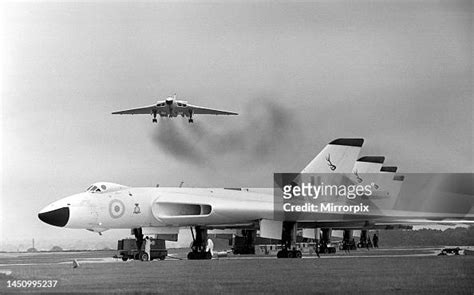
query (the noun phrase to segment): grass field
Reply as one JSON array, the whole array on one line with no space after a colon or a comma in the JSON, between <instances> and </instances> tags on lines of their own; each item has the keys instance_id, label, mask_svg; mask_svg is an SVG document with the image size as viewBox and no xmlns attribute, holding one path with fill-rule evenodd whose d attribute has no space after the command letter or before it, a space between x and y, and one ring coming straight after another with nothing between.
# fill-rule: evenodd
<instances>
[{"instance_id":1,"label":"grass field","mask_svg":"<svg viewBox=\"0 0 474 295\"><path fill-rule=\"evenodd\" d=\"M328 259L218 259L203 261L173 260L146 262L135 261L100 263L82 263L79 268L73 269L71 263L64 264L48 263L29 265L2 265L0 269L10 269L13 275L6 277L0 277L0 293L11 292L77 292L86 293L97 292L102 293L133 292L146 293L277 293L395 293L399 294L412 293L421 293L430 294L449 293L474 294L474 256L438 256L413 257L401 256L399 257L359 257ZM7 288L7 281L16 279L30 280L47 279L59 280L55 289L17 289ZM56 256L58 261L68 257Z\"/></svg>"}]
</instances>

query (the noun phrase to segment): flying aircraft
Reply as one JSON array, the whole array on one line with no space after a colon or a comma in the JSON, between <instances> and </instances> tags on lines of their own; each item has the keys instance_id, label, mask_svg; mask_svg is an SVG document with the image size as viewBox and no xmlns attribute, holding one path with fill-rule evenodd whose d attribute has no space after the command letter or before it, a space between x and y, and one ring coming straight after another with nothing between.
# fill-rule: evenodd
<instances>
[{"instance_id":1,"label":"flying aircraft","mask_svg":"<svg viewBox=\"0 0 474 295\"><path fill-rule=\"evenodd\" d=\"M324 197L317 198L320 206L343 208L367 206L371 211L340 211L298 212L294 214L276 210L285 201L278 196L284 191L284 178L275 177L275 188L248 188L228 189L224 188L130 187L108 182L99 182L92 185L85 191L59 200L48 205L38 213L39 219L48 224L59 227L89 230L100 233L109 229L131 229L140 249L144 235L168 235L177 236L180 228L191 228L194 239L187 259L211 259L208 244L208 230L220 229L233 230L244 230L259 234L261 238L281 240L282 248L277 254L278 258L301 258L302 252L296 248L296 232L302 229L304 237L310 234L317 240L316 230L321 229L326 239L331 229L357 230L380 229L411 224L437 224L470 223L474 221L473 199L472 194L473 174L446 177L441 179L428 175L420 181L417 177L395 174L396 167L382 167L384 156L358 158L364 139L352 138L341 138L331 142L307 165L297 177L287 179L293 186L314 177L312 173L319 173L333 185L341 183L371 185L376 193L373 197L362 196L358 199L340 198L329 203ZM376 171L376 175L361 173ZM433 180L436 186L429 185ZM327 179L327 175L336 177ZM462 179L448 179L454 177Z\"/></svg>"},{"instance_id":2,"label":"flying aircraft","mask_svg":"<svg viewBox=\"0 0 474 295\"><path fill-rule=\"evenodd\" d=\"M157 116L163 117L167 117L171 118L180 115L188 118L189 123L193 123L193 115L207 114L208 115L238 115L237 113L203 107L198 106L190 104L186 101L176 100L176 94L172 97L168 97L164 100L159 101L153 105L137 108L120 111L113 112L112 114L132 114L130 115L139 114L149 114L153 116L152 122L157 124Z\"/></svg>"}]
</instances>

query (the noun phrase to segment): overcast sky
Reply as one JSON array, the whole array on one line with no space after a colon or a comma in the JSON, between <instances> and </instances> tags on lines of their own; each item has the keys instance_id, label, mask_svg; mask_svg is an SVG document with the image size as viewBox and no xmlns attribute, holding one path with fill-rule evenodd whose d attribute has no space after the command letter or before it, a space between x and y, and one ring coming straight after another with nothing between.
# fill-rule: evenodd
<instances>
[{"instance_id":1,"label":"overcast sky","mask_svg":"<svg viewBox=\"0 0 474 295\"><path fill-rule=\"evenodd\" d=\"M114 233L104 233L103 237L85 231L54 228L39 221L37 212L52 201L83 190L95 181L109 181L132 186L176 186L183 180L186 186L218 187L271 186L274 172L298 172L331 140L341 137L365 137L362 154L385 155L387 164L398 165L401 172L473 172L473 62L472 1L326 1L307 3L288 3L252 2L214 3L94 2L87 3L17 2L1 4L1 115L2 137L0 242L5 243L21 239L75 238L114 239ZM193 126L181 118L151 124L151 116L114 116L110 112L151 104L174 93L193 104L239 112L239 117L196 116Z\"/></svg>"}]
</instances>

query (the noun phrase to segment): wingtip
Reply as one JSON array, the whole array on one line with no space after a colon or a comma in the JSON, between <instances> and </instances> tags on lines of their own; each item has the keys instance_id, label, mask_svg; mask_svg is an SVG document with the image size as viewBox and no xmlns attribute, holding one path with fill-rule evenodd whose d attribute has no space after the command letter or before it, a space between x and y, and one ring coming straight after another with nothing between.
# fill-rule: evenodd
<instances>
[{"instance_id":1,"label":"wingtip","mask_svg":"<svg viewBox=\"0 0 474 295\"><path fill-rule=\"evenodd\" d=\"M363 138L341 138L334 140L328 144L335 145L340 145L358 147L362 147L364 140Z\"/></svg>"}]
</instances>

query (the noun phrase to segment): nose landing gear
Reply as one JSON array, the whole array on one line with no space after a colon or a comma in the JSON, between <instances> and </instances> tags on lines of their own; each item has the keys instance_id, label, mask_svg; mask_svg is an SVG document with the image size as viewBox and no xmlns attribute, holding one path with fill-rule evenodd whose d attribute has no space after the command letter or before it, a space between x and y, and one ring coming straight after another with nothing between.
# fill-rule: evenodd
<instances>
[{"instance_id":1,"label":"nose landing gear","mask_svg":"<svg viewBox=\"0 0 474 295\"><path fill-rule=\"evenodd\" d=\"M193 231L191 227L191 232L193 237L193 241L191 245L191 249L192 251L188 253L187 258L190 260L195 260L212 259L212 248L211 250L208 243L207 228L202 228L199 226L195 227L196 236L195 237Z\"/></svg>"},{"instance_id":2,"label":"nose landing gear","mask_svg":"<svg viewBox=\"0 0 474 295\"><path fill-rule=\"evenodd\" d=\"M137 249L139 249L139 254L138 254L141 259L141 255L144 253L147 255L146 253L141 251L144 240L144 237L142 233L142 229L140 228L135 228L133 229L132 230L134 237L135 235L136 241Z\"/></svg>"}]
</instances>

